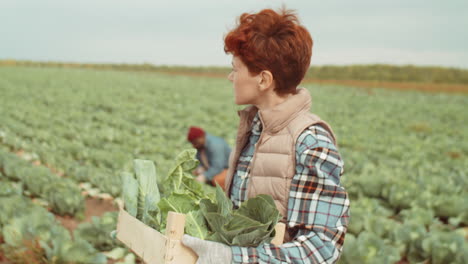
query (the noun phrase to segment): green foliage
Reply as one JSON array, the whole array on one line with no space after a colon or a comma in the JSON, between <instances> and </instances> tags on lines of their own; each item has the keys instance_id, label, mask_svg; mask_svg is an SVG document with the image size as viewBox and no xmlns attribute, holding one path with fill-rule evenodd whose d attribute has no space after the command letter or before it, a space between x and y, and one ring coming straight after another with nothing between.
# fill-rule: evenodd
<instances>
[{"instance_id":1,"label":"green foliage","mask_svg":"<svg viewBox=\"0 0 468 264\"><path fill-rule=\"evenodd\" d=\"M5 196L18 195L22 194L23 190L22 184L9 181L5 180L2 180L0 177L0 197Z\"/></svg>"},{"instance_id":2,"label":"green foliage","mask_svg":"<svg viewBox=\"0 0 468 264\"><path fill-rule=\"evenodd\" d=\"M32 202L28 199L21 195L12 195L5 197L0 197L0 227L1 227L8 223L10 219L12 219L23 214L28 208L32 206Z\"/></svg>"},{"instance_id":3,"label":"green foliage","mask_svg":"<svg viewBox=\"0 0 468 264\"><path fill-rule=\"evenodd\" d=\"M157 182L156 174L156 170L153 162L145 160L140 160L136 159L138 160L134 160L134 168L136 177L138 184L138 203L137 218L141 218L145 223L149 217L149 214L154 213L157 209L157 205L160 200L160 195Z\"/></svg>"},{"instance_id":4,"label":"green foliage","mask_svg":"<svg viewBox=\"0 0 468 264\"><path fill-rule=\"evenodd\" d=\"M468 84L468 71L464 69L407 65L402 66L378 64L372 65L361 65L339 66L332 65L320 66L312 66L306 74L306 78L310 78L324 80L368 80L377 81L408 82L439 83L457 83ZM195 74L200 73L218 74L225 77L229 72L229 68L225 67L204 67L182 66L173 66L142 64L75 64L55 62L12 61L6 60L0 60L0 66L19 66L40 67L81 68L103 70L113 70L137 72L167 72ZM113 112L112 108L107 108L106 111Z\"/></svg>"},{"instance_id":5,"label":"green foliage","mask_svg":"<svg viewBox=\"0 0 468 264\"><path fill-rule=\"evenodd\" d=\"M54 181L57 177L51 173L49 169L44 167L33 167L31 165L27 166L24 166L20 168L17 168L18 173L19 172L27 190L34 196L38 196L39 197L48 195L44 192Z\"/></svg>"},{"instance_id":6,"label":"green foliage","mask_svg":"<svg viewBox=\"0 0 468 264\"><path fill-rule=\"evenodd\" d=\"M89 242L92 246L100 251L108 251L116 247L118 244L116 240L112 239L109 235L112 231L116 229L117 212L107 212L100 217L93 216L90 222L85 222L81 224L75 229L74 234L74 238L79 237Z\"/></svg>"},{"instance_id":7,"label":"green foliage","mask_svg":"<svg viewBox=\"0 0 468 264\"><path fill-rule=\"evenodd\" d=\"M0 99L0 171L3 177L27 187L22 178L21 168L30 162L20 159L14 154L6 153L11 159L2 157L2 151L26 151L35 160L43 161L65 172L65 176L79 182L86 182L117 197L121 195L122 182L119 176L120 171L133 171L133 159L151 160L156 163L159 176L173 172L173 158L180 150L190 147L185 137L188 126L198 124L213 134L224 137L233 147L238 123L237 108L232 99L232 85L224 79L195 78L157 73L145 74L126 72L24 67L0 67L0 85L2 89ZM375 224L381 219L397 221L396 231L405 226L407 235L412 230L426 230L432 218L442 220L449 229L443 232L454 233L468 225L468 214L465 208L468 186L468 150L466 112L468 97L441 93L401 92L377 89L356 89L351 87L312 85L305 84L313 96L312 111L331 124L338 138L339 149L345 163L345 174L340 178L351 198L351 216L347 242L351 233L358 237L361 232L377 232L385 236L385 246L395 247L401 252L424 251L416 242L401 243L405 248L401 249L394 234L389 237L387 228L378 229ZM193 190L186 194L196 195L199 186L210 200L215 200L213 191L205 185L194 184L182 177L182 183ZM157 178L162 197L172 193L164 177ZM441 75L430 73L424 81L439 79ZM318 78L319 74L313 67L311 78ZM392 73L387 80L401 75ZM20 208L22 202L11 200ZM344 79L348 79L348 73L341 75ZM153 223L160 223L156 216ZM6 217L0 213L0 221ZM368 207L367 203L379 205ZM429 258L423 255L416 259ZM403 68L412 74L412 70Z\"/></svg>"},{"instance_id":8,"label":"green foliage","mask_svg":"<svg viewBox=\"0 0 468 264\"><path fill-rule=\"evenodd\" d=\"M203 199L200 203L201 212L203 213L210 229L210 234L207 240L212 240L230 245L245 246L257 246L262 243L269 243L275 234L274 229L281 216L278 211L271 196L265 195L259 195L246 201L236 210L232 210L232 202L226 196L221 188L217 185L216 198L216 204L208 199Z\"/></svg>"},{"instance_id":9,"label":"green foliage","mask_svg":"<svg viewBox=\"0 0 468 264\"><path fill-rule=\"evenodd\" d=\"M125 206L135 214L135 200L137 200L137 218L141 220L148 225L160 231L164 231L166 227L166 220L169 212L181 213L186 215L185 233L199 238L217 241L230 245L255 246L263 242L269 242L274 236L274 227L281 217L271 196L262 195L246 200L238 210L232 210L232 203L221 188L217 186L215 197L216 203L212 202L211 197L205 193L200 183L196 182L190 172L199 165L195 158L196 150L190 149L181 152L175 159L175 165L164 180L164 191L161 197L156 180L156 174L154 165L151 161L135 160L135 174L139 175L136 180L131 173L122 173L124 194ZM142 189L149 184L156 188ZM140 186L139 190L135 192L135 186ZM147 199L151 195L156 198ZM142 191L146 197L142 197Z\"/></svg>"},{"instance_id":10,"label":"green foliage","mask_svg":"<svg viewBox=\"0 0 468 264\"><path fill-rule=\"evenodd\" d=\"M401 254L406 256L412 262L420 262L425 260L426 256L422 247L422 243L423 239L427 236L427 232L426 228L422 225L416 222L410 221L411 222L406 222L399 226L394 230L393 239L398 247Z\"/></svg>"},{"instance_id":11,"label":"green foliage","mask_svg":"<svg viewBox=\"0 0 468 264\"><path fill-rule=\"evenodd\" d=\"M65 229L58 228L61 226L54 226L54 216L41 208L37 207L32 207L30 212L26 213L25 212L20 216L11 219L2 227L2 234L7 245L13 247L21 247L24 240L31 240L39 236L40 239L48 240L55 231L61 231ZM60 232L63 234L69 234L65 232Z\"/></svg>"},{"instance_id":12,"label":"green foliage","mask_svg":"<svg viewBox=\"0 0 468 264\"><path fill-rule=\"evenodd\" d=\"M447 217L456 217L462 212L468 212L468 196L460 197L458 195L450 194L446 194L442 195L438 195L433 197L434 203L434 210L438 216Z\"/></svg>"},{"instance_id":13,"label":"green foliage","mask_svg":"<svg viewBox=\"0 0 468 264\"><path fill-rule=\"evenodd\" d=\"M15 156L8 153L4 153L0 152L3 158L1 160L4 173L8 179L15 180L19 180L31 196L39 197L47 201L55 213L62 215L74 215L83 212L84 208L84 200L81 195L81 191L74 181L68 179L59 177L51 172L48 168L35 166Z\"/></svg>"},{"instance_id":14,"label":"green foliage","mask_svg":"<svg viewBox=\"0 0 468 264\"><path fill-rule=\"evenodd\" d=\"M465 250L468 248L466 243L464 237L452 232L447 232L435 231L430 233L422 242L422 247L426 256L433 264L456 263L462 264L467 263L468 257L468 252Z\"/></svg>"},{"instance_id":15,"label":"green foliage","mask_svg":"<svg viewBox=\"0 0 468 264\"><path fill-rule=\"evenodd\" d=\"M379 81L402 82L442 83L459 83L468 84L468 71L463 69L436 67L425 67L409 65L401 66L375 64L377 65L361 65L339 66L313 66L306 75L306 77L323 80L362 80Z\"/></svg>"},{"instance_id":16,"label":"green foliage","mask_svg":"<svg viewBox=\"0 0 468 264\"><path fill-rule=\"evenodd\" d=\"M386 218L390 217L393 213L390 209L386 208L379 200L363 197L353 201L351 209L351 216L352 218L348 226L348 231L353 234L356 235L363 231L373 227L373 223L377 224L376 228L379 228L379 227L378 220L388 221ZM381 226L380 228L387 228L385 226Z\"/></svg>"},{"instance_id":17,"label":"green foliage","mask_svg":"<svg viewBox=\"0 0 468 264\"><path fill-rule=\"evenodd\" d=\"M40 249L44 250L44 258L47 263L79 263L86 264L90 263L103 264L107 263L106 257L100 253L88 242L76 237L72 239L69 232L55 220L55 216L42 207L35 204L25 197L17 195L6 197L0 197L0 236L4 237L5 243L1 248L10 255L16 255L28 250L29 241L38 241Z\"/></svg>"},{"instance_id":18,"label":"green foliage","mask_svg":"<svg viewBox=\"0 0 468 264\"><path fill-rule=\"evenodd\" d=\"M87 264L91 263L96 264L107 264L107 258L103 254L99 252L88 242L80 238L75 239L75 241L68 240L61 237L56 237L50 244L42 243L41 242L41 246L45 249L47 259L52 262L59 263L66 263Z\"/></svg>"},{"instance_id":19,"label":"green foliage","mask_svg":"<svg viewBox=\"0 0 468 264\"><path fill-rule=\"evenodd\" d=\"M84 167L77 163L73 163L66 169L65 174L77 182L85 182L89 180L89 176L90 172L89 168Z\"/></svg>"},{"instance_id":20,"label":"green foliage","mask_svg":"<svg viewBox=\"0 0 468 264\"><path fill-rule=\"evenodd\" d=\"M1 163L2 161L1 168L2 166L4 176L5 176L11 180L18 181L22 180L23 176L22 172L21 170L25 168L28 164L26 161L20 159L16 156L13 154L6 152L2 152L2 158Z\"/></svg>"},{"instance_id":21,"label":"green foliage","mask_svg":"<svg viewBox=\"0 0 468 264\"><path fill-rule=\"evenodd\" d=\"M68 179L64 179L63 181L54 181L50 183L44 190L44 196L51 205L54 212L60 215L74 215L84 211L84 199L79 188L75 183Z\"/></svg>"},{"instance_id":22,"label":"green foliage","mask_svg":"<svg viewBox=\"0 0 468 264\"><path fill-rule=\"evenodd\" d=\"M95 169L91 174L90 178L90 182L95 186L99 188L101 192L107 193L115 197L121 194L121 186L122 186L120 177L115 177L110 170L106 169Z\"/></svg>"},{"instance_id":23,"label":"green foliage","mask_svg":"<svg viewBox=\"0 0 468 264\"><path fill-rule=\"evenodd\" d=\"M170 192L181 193L189 193L193 195L197 196L201 189L201 187L194 182L191 172L194 169L198 166L198 161L194 158L196 154L196 150L192 149L189 149L182 152L177 156L175 160L175 164L164 181L164 191L168 193Z\"/></svg>"},{"instance_id":24,"label":"green foliage","mask_svg":"<svg viewBox=\"0 0 468 264\"><path fill-rule=\"evenodd\" d=\"M424 209L419 207L415 207L413 208L401 211L399 214L401 216L401 220L406 223L411 222L417 223L426 227L429 227L435 220L435 215L433 211L432 210Z\"/></svg>"},{"instance_id":25,"label":"green foliage","mask_svg":"<svg viewBox=\"0 0 468 264\"><path fill-rule=\"evenodd\" d=\"M186 194L174 193L162 198L158 205L162 219L166 219L169 211L186 214L192 211L198 210L197 200L190 196Z\"/></svg>"},{"instance_id":26,"label":"green foliage","mask_svg":"<svg viewBox=\"0 0 468 264\"><path fill-rule=\"evenodd\" d=\"M203 239L207 239L207 238L209 234L207 225L204 217L202 212L198 210L199 211L194 211L192 210L186 214L186 218L185 231L187 234L191 234L192 236L197 237Z\"/></svg>"},{"instance_id":27,"label":"green foliage","mask_svg":"<svg viewBox=\"0 0 468 264\"><path fill-rule=\"evenodd\" d=\"M378 236L372 233L366 231L361 233L356 237L350 234L346 236L343 255L339 263L352 264L356 263L369 264L374 263L393 264L400 260L400 255L398 249L390 244L388 241L383 240Z\"/></svg>"},{"instance_id":28,"label":"green foliage","mask_svg":"<svg viewBox=\"0 0 468 264\"><path fill-rule=\"evenodd\" d=\"M138 190L139 186L138 181L134 178L133 174L125 172L122 172L121 175L123 186L123 199L125 204L125 208L127 212L131 215L135 217L137 217L138 207L138 196L139 198Z\"/></svg>"}]
</instances>

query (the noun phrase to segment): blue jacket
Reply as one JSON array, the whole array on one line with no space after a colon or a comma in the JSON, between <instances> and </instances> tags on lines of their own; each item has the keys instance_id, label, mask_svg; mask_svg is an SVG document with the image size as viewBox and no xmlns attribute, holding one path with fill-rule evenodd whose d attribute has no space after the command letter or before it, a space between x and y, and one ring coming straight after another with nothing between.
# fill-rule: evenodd
<instances>
[{"instance_id":1,"label":"blue jacket","mask_svg":"<svg viewBox=\"0 0 468 264\"><path fill-rule=\"evenodd\" d=\"M216 136L211 135L208 133L206 133L205 152L210 166L209 166L208 170L204 172L204 176L211 181L213 178L215 176L228 167L229 157L231 152L231 148L224 139ZM202 162L200 155L200 152L197 152L196 158L200 161L200 165Z\"/></svg>"}]
</instances>

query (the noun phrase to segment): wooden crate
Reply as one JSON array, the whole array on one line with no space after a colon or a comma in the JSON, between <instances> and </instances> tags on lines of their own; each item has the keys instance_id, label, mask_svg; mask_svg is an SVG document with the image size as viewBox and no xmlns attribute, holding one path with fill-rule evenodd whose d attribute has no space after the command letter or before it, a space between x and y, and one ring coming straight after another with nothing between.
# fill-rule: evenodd
<instances>
[{"instance_id":1,"label":"wooden crate","mask_svg":"<svg viewBox=\"0 0 468 264\"><path fill-rule=\"evenodd\" d=\"M184 232L185 220L185 215L173 212L169 212L167 219L166 234L164 235L140 221L136 218L132 216L123 209L123 206L119 206L120 208L117 226L117 239L127 246L137 255L143 259L146 264L195 264L198 257L191 249L184 246L181 241ZM279 222L276 227L276 236L271 242L276 245L282 244L285 230L285 225Z\"/></svg>"}]
</instances>

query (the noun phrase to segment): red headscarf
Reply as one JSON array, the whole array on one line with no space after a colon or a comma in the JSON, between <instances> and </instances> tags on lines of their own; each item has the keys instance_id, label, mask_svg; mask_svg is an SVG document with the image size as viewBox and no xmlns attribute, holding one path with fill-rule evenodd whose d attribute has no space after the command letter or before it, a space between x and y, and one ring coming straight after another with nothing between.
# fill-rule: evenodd
<instances>
[{"instance_id":1,"label":"red headscarf","mask_svg":"<svg viewBox=\"0 0 468 264\"><path fill-rule=\"evenodd\" d=\"M201 137L205 135L205 131L199 127L191 126L189 129L187 137L188 141L192 141L197 138Z\"/></svg>"}]
</instances>

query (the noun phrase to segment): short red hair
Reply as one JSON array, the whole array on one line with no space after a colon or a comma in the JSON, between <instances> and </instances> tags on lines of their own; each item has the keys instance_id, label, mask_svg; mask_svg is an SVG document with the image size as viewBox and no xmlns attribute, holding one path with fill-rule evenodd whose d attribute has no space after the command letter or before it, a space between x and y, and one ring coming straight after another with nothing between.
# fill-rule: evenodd
<instances>
[{"instance_id":1,"label":"short red hair","mask_svg":"<svg viewBox=\"0 0 468 264\"><path fill-rule=\"evenodd\" d=\"M246 12L240 16L237 27L228 33L225 38L225 52L238 56L247 67L251 74L258 74L264 70L270 71L273 75L276 87L275 90L277 94L282 95L296 92L296 88L304 77L310 65L313 41L307 29L300 25L296 14L293 11L282 8L278 13L271 9L265 9L257 13L250 14Z\"/></svg>"}]
</instances>

